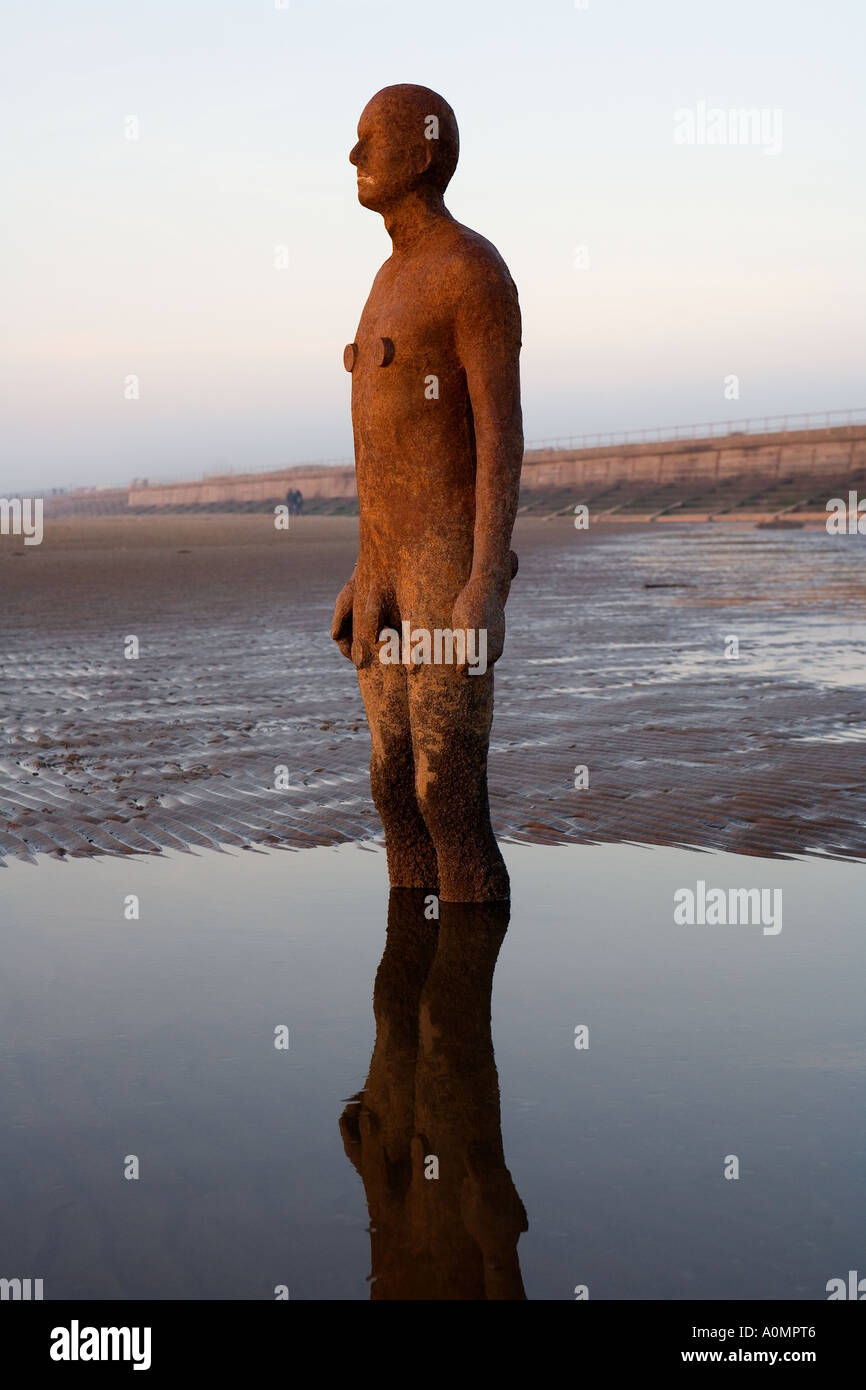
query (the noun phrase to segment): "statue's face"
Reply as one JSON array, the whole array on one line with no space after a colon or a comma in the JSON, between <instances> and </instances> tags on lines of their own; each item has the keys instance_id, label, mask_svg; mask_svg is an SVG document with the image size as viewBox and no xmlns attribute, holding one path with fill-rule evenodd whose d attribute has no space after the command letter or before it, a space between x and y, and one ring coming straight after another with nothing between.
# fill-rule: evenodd
<instances>
[{"instance_id":1,"label":"statue's face","mask_svg":"<svg viewBox=\"0 0 866 1390\"><path fill-rule=\"evenodd\" d=\"M397 101L374 98L363 111L358 126L358 140L348 157L357 170L358 199L363 206L380 212L403 197L415 187L430 157L424 135L424 122L416 111Z\"/></svg>"}]
</instances>

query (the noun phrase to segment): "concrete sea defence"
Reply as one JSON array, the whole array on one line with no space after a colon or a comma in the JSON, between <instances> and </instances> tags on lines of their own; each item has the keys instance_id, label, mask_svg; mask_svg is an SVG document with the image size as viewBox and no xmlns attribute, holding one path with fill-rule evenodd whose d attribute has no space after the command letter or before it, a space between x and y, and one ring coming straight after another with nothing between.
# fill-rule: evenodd
<instances>
[{"instance_id":1,"label":"concrete sea defence","mask_svg":"<svg viewBox=\"0 0 866 1390\"><path fill-rule=\"evenodd\" d=\"M523 466L520 504L524 510L542 514L564 512L580 502L620 520L705 520L724 516L727 520L754 521L785 516L805 523L824 521L826 500L855 488L866 494L866 427L866 423L796 430L758 432L575 448L527 449ZM358 504L352 462L302 464L274 471L209 475L195 481L156 483L136 479L128 489L82 489L45 498L47 515L164 511L253 511L285 501L289 489L302 492L305 512L355 512Z\"/></svg>"}]
</instances>

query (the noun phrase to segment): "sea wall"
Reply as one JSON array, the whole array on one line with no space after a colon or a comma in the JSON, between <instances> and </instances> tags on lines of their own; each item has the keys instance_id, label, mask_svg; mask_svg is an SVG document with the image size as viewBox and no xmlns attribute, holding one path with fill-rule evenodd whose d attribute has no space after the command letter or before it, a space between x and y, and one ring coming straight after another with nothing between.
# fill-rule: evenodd
<instances>
[{"instance_id":1,"label":"sea wall","mask_svg":"<svg viewBox=\"0 0 866 1390\"><path fill-rule=\"evenodd\" d=\"M539 450L526 453L521 484L527 492L604 485L627 481L639 488L679 481L710 484L739 477L772 480L799 477L838 479L866 468L866 424L764 434L748 433L700 439L674 440L571 450ZM306 499L355 499L356 493L354 470L350 465L302 465L270 472L214 475L197 481L153 485L133 481L128 492L128 506L137 509L233 505L284 500L288 489L298 489Z\"/></svg>"},{"instance_id":2,"label":"sea wall","mask_svg":"<svg viewBox=\"0 0 866 1390\"><path fill-rule=\"evenodd\" d=\"M712 483L743 476L773 480L800 475L837 477L866 467L866 426L848 426L825 429L773 434L745 434L706 439L644 443L595 449L526 454L522 479L524 488L536 490L627 481L643 486L680 481Z\"/></svg>"}]
</instances>

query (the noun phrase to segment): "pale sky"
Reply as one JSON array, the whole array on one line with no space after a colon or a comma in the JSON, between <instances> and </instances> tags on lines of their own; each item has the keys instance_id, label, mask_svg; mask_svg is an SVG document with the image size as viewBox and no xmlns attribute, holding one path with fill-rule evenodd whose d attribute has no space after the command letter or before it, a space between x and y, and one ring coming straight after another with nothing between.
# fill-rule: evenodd
<instances>
[{"instance_id":1,"label":"pale sky","mask_svg":"<svg viewBox=\"0 0 866 1390\"><path fill-rule=\"evenodd\" d=\"M2 57L2 452L0 491L199 476L205 471L262 469L350 455L349 380L341 361L372 280L391 247L379 216L359 207L348 157L362 105L384 84L416 81L440 91L455 109L461 132L461 160L445 201L454 215L496 243L517 282L523 314L522 376L526 438L866 405L862 368L866 355L865 8L861 0L655 0L533 0L333 0L152 0L135 5L116 0L51 1L6 8ZM748 144L677 143L674 126L701 104L717 109L762 108L774 137ZM125 378L138 377L140 399L124 400ZM727 376L739 377L739 400L724 399ZM288 246L288 270L273 266L278 246ZM126 139L129 116L137 120L139 139Z\"/></svg>"}]
</instances>

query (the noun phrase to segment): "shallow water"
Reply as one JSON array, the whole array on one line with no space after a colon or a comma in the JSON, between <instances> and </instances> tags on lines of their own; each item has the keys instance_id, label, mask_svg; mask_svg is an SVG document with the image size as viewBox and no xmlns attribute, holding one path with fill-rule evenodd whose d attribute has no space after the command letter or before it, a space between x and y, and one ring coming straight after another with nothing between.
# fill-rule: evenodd
<instances>
[{"instance_id":1,"label":"shallow water","mask_svg":"<svg viewBox=\"0 0 866 1390\"><path fill-rule=\"evenodd\" d=\"M521 841L685 844L758 855L817 853L866 858L866 793L861 764L848 739L866 724L866 538L695 525L576 529L521 518L514 536L521 563L508 603L508 646L496 670L497 697L490 756L491 813L498 835ZM380 828L368 792L369 739L355 674L328 638L334 597L355 563L355 523L304 517L281 544L260 534L268 517L228 519L239 535L231 545L210 545L207 528L187 537L182 518L146 518L118 539L160 542L126 549L91 537L4 565L6 608L0 634L0 859L255 844L326 845L376 836ZM142 636L140 660L123 659L123 633ZM591 769L591 791L574 791L577 765ZM275 792L275 767L290 769L290 787ZM731 633L740 641L737 660L724 655Z\"/></svg>"},{"instance_id":2,"label":"shallow water","mask_svg":"<svg viewBox=\"0 0 866 1390\"><path fill-rule=\"evenodd\" d=\"M302 851L12 864L1 875L2 1020L2 1277L43 1278L46 1298L266 1298L286 1284L292 1299L491 1295L568 1300L584 1284L591 1298L824 1298L827 1280L862 1266L866 1227L862 1188L864 1150L864 866L620 846L505 846L515 896L493 979L492 1044L483 1022L502 920L445 909L437 929L416 899L391 903L388 953L377 983L379 1034L374 1061L373 983L386 941L387 882L383 852L353 845ZM709 886L782 889L782 928L674 925L673 892L701 879ZM140 920L124 920L124 899L139 895ZM275 1027L289 1028L289 1050L274 1048ZM739 1158L739 1179L723 1177L728 1155ZM139 1180L123 1177L129 1155L139 1158ZM574 1047L577 1026L588 1026L588 1049ZM439 1178L424 1178L430 1156L439 1158Z\"/></svg>"}]
</instances>

